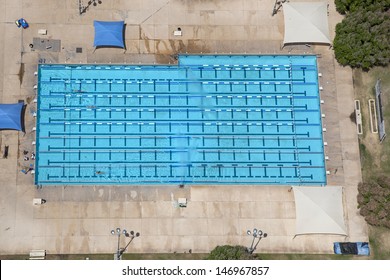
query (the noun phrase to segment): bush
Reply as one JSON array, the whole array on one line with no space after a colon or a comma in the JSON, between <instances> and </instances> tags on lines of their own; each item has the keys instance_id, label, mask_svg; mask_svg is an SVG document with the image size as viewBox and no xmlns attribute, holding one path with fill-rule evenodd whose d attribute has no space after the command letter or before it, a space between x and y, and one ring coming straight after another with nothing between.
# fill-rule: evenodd
<instances>
[{"instance_id":1,"label":"bush","mask_svg":"<svg viewBox=\"0 0 390 280\"><path fill-rule=\"evenodd\" d=\"M252 260L257 259L255 254L254 256L248 252L246 247L240 246L235 246L225 245L223 246L218 246L212 250L207 258L207 260Z\"/></svg>"},{"instance_id":2,"label":"bush","mask_svg":"<svg viewBox=\"0 0 390 280\"><path fill-rule=\"evenodd\" d=\"M382 226L390 228L390 177L384 176L380 176L374 180L367 182L359 184L358 189L359 193L357 198L358 202L358 206L360 209L360 214L365 217L365 220L370 224L376 226Z\"/></svg>"},{"instance_id":3,"label":"bush","mask_svg":"<svg viewBox=\"0 0 390 280\"><path fill-rule=\"evenodd\" d=\"M359 9L365 8L372 5L381 5L383 8L388 9L390 5L390 0L335 0L336 9L339 13L344 14L348 13L349 12L353 12Z\"/></svg>"}]
</instances>

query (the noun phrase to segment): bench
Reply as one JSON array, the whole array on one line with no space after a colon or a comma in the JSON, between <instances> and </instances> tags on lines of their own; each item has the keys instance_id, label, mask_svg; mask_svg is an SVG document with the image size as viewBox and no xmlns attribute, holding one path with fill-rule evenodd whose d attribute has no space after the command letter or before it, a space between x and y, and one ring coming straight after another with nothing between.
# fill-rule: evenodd
<instances>
[{"instance_id":1,"label":"bench","mask_svg":"<svg viewBox=\"0 0 390 280\"><path fill-rule=\"evenodd\" d=\"M46 255L46 250L31 250L29 255L30 259L44 259Z\"/></svg>"},{"instance_id":2,"label":"bench","mask_svg":"<svg viewBox=\"0 0 390 280\"><path fill-rule=\"evenodd\" d=\"M38 29L38 34L41 35L47 35L47 30L45 29Z\"/></svg>"},{"instance_id":3,"label":"bench","mask_svg":"<svg viewBox=\"0 0 390 280\"><path fill-rule=\"evenodd\" d=\"M359 135L363 134L362 118L361 113L360 101L359 100L355 100L355 114L357 129L357 134ZM371 115L370 118L371 120Z\"/></svg>"},{"instance_id":4,"label":"bench","mask_svg":"<svg viewBox=\"0 0 390 280\"><path fill-rule=\"evenodd\" d=\"M369 99L368 102L369 108L370 120L370 124L371 132L374 133L378 133L378 120L376 111L376 107L375 100L373 99Z\"/></svg>"}]
</instances>

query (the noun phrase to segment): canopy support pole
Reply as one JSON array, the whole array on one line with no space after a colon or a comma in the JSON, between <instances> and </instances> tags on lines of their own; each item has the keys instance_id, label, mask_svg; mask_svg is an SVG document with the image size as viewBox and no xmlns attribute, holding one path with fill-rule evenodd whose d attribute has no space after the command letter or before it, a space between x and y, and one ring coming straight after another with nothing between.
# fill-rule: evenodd
<instances>
[{"instance_id":1,"label":"canopy support pole","mask_svg":"<svg viewBox=\"0 0 390 280\"><path fill-rule=\"evenodd\" d=\"M275 3L273 9L272 16L274 16L279 11L282 6L283 3L287 2L287 0L275 0Z\"/></svg>"}]
</instances>

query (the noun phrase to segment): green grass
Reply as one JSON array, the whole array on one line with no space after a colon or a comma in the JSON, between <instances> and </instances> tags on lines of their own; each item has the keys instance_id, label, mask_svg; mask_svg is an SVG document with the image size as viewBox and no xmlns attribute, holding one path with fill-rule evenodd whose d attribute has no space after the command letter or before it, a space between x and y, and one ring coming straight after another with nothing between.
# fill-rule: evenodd
<instances>
[{"instance_id":1,"label":"green grass","mask_svg":"<svg viewBox=\"0 0 390 280\"><path fill-rule=\"evenodd\" d=\"M193 254L186 253L172 254L157 253L159 254L124 254L123 257L124 260L141 260L139 259L146 260L202 260L206 258L208 254L203 254L195 253L197 254L191 253Z\"/></svg>"},{"instance_id":2,"label":"green grass","mask_svg":"<svg viewBox=\"0 0 390 280\"><path fill-rule=\"evenodd\" d=\"M259 258L263 260L344 260L363 259L367 259L367 257L353 256L344 255L326 254L259 254Z\"/></svg>"},{"instance_id":3,"label":"green grass","mask_svg":"<svg viewBox=\"0 0 390 280\"><path fill-rule=\"evenodd\" d=\"M382 99L383 111L385 122L385 129L390 132L390 67L378 67L366 72L359 70L354 70L353 74L355 98L360 100L362 109L362 113L364 132L363 136L359 136L359 143L363 180L366 181L373 179L382 174L390 175L390 135L381 143L379 141L379 135L371 133L369 125L368 99L375 98L375 92L374 88L378 77L382 81ZM390 229L370 226L369 229L369 237L371 250L372 254L371 259L390 259Z\"/></svg>"},{"instance_id":4,"label":"green grass","mask_svg":"<svg viewBox=\"0 0 390 280\"><path fill-rule=\"evenodd\" d=\"M386 139L380 144L378 134L371 133L370 124L370 118L368 108L368 99L375 99L375 92L374 88L378 77L382 82L382 100L385 124L390 124L390 103L388 97L390 93L390 67L385 68L381 67L378 67L366 72L359 69L353 71L353 76L355 95L356 99L360 100L361 105L363 128L364 135L359 136L363 180L367 180L380 174L385 173L390 173L390 143L389 139Z\"/></svg>"},{"instance_id":5,"label":"green grass","mask_svg":"<svg viewBox=\"0 0 390 280\"><path fill-rule=\"evenodd\" d=\"M258 254L258 258L262 260L346 260L363 259L367 259L370 257L358 256L339 255L329 254ZM176 254L165 254L162 253L158 254L123 254L123 260L205 260L209 254L182 254L184 253ZM87 260L85 259L94 260L113 260L113 254L83 254L77 255L73 254L69 255L61 255L57 254L53 255L50 254L46 256L46 260ZM28 255L0 255L0 260L25 260L29 259ZM378 256L385 256L382 254L378 254Z\"/></svg>"},{"instance_id":6,"label":"green grass","mask_svg":"<svg viewBox=\"0 0 390 280\"><path fill-rule=\"evenodd\" d=\"M386 131L390 131L390 97L389 99L390 91L390 70L388 67L387 70L378 74L382 81L382 94L383 112ZM381 165L380 171L385 174L390 174L390 136L384 139L381 145L381 155L380 159Z\"/></svg>"},{"instance_id":7,"label":"green grass","mask_svg":"<svg viewBox=\"0 0 390 280\"><path fill-rule=\"evenodd\" d=\"M188 254L182 253L178 254L168 253L157 253L155 254L123 254L122 257L123 260L202 260L206 258L208 254ZM48 254L46 257L47 260L87 260L85 259L94 260L114 260L114 253L110 254ZM29 255L0 255L0 260L25 260L29 259Z\"/></svg>"},{"instance_id":8,"label":"green grass","mask_svg":"<svg viewBox=\"0 0 390 280\"><path fill-rule=\"evenodd\" d=\"M363 144L361 140L359 140L360 158L362 167L367 166L373 166L373 158L369 151L367 149L365 144ZM372 176L372 173L368 172L364 172L364 176L366 180ZM364 167L363 170L366 170Z\"/></svg>"},{"instance_id":9,"label":"green grass","mask_svg":"<svg viewBox=\"0 0 390 280\"><path fill-rule=\"evenodd\" d=\"M369 238L371 251L374 259L381 260L389 260L390 258L390 244L389 246L390 240L390 231L388 228L380 227L370 227L370 240Z\"/></svg>"}]
</instances>

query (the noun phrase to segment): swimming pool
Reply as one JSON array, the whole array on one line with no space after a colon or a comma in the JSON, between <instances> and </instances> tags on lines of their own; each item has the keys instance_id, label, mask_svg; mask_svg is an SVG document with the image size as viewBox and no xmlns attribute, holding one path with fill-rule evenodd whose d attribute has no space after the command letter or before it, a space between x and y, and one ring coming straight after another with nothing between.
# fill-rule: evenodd
<instances>
[{"instance_id":1,"label":"swimming pool","mask_svg":"<svg viewBox=\"0 0 390 280\"><path fill-rule=\"evenodd\" d=\"M36 185L61 184L264 184L289 185L325 185L326 181L316 56L224 55L180 55L178 65L39 65L38 78L37 149L35 181Z\"/></svg>"}]
</instances>

